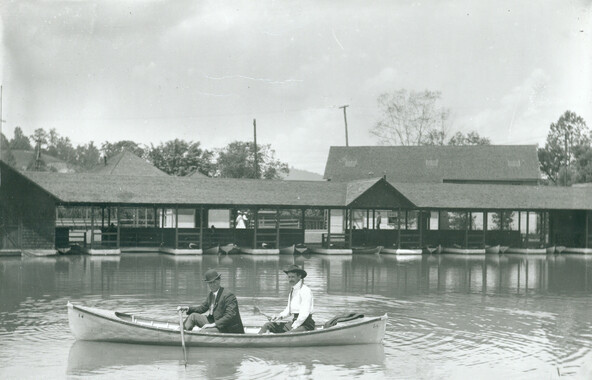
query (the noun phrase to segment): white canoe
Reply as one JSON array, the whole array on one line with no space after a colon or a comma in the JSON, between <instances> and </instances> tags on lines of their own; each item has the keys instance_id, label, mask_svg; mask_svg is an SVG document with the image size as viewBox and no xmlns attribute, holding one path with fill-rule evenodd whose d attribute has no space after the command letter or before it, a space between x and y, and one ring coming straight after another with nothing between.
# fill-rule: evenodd
<instances>
[{"instance_id":1,"label":"white canoe","mask_svg":"<svg viewBox=\"0 0 592 380\"><path fill-rule=\"evenodd\" d=\"M257 328L245 328L246 334L231 334L184 331L185 344L189 346L220 347L293 347L368 344L376 344L382 341L385 334L387 318L386 314L379 317L366 317L341 323L326 329L321 328L311 331L283 334L256 334ZM130 314L72 304L68 302L68 313L69 325L73 335L78 340L164 345L181 345L181 337L178 324L168 321L146 319Z\"/></svg>"}]
</instances>

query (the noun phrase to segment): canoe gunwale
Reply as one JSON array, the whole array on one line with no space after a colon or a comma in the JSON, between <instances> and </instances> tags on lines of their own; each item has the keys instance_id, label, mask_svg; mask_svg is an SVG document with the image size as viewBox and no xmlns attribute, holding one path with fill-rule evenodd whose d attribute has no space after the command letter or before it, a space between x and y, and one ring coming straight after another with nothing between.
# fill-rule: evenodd
<instances>
[{"instance_id":1,"label":"canoe gunwale","mask_svg":"<svg viewBox=\"0 0 592 380\"><path fill-rule=\"evenodd\" d=\"M126 325L138 329L146 329L159 332L164 332L176 335L180 334L179 330L135 323L126 321L117 316L117 314L128 316L131 318L132 314L102 309L114 314L109 316L99 314L92 311L83 306L75 305L69 302L67 306L77 311L88 314L115 323ZM364 320L346 324L333 326L329 328L325 328L316 330L291 333L289 335L292 337L299 337L313 335L318 335L330 333L345 329L350 329L353 327L357 327L384 320L386 324L388 316L385 312L384 316L368 317ZM204 333L184 330L184 334L194 336L222 337L246 339L251 339L255 336L260 336L268 339L285 338L287 334L257 334L247 333L243 334L235 333L220 333L210 332ZM162 323L172 323L167 321L153 319L151 320L143 317L141 319Z\"/></svg>"}]
</instances>

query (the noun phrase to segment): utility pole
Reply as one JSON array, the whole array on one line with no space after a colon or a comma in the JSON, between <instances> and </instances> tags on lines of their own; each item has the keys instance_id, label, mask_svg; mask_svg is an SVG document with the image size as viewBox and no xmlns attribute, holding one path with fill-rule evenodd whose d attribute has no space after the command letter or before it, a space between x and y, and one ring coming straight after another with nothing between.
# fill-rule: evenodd
<instances>
[{"instance_id":1,"label":"utility pole","mask_svg":"<svg viewBox=\"0 0 592 380\"><path fill-rule=\"evenodd\" d=\"M348 130L347 125L346 108L350 106L349 105L345 105L340 107L339 108L343 109L344 115L345 129L345 133L346 147L349 146L348 141Z\"/></svg>"},{"instance_id":2,"label":"utility pole","mask_svg":"<svg viewBox=\"0 0 592 380\"><path fill-rule=\"evenodd\" d=\"M258 157L257 141L256 124L256 119L253 120L254 134L254 160L255 178L259 180L259 176Z\"/></svg>"}]
</instances>

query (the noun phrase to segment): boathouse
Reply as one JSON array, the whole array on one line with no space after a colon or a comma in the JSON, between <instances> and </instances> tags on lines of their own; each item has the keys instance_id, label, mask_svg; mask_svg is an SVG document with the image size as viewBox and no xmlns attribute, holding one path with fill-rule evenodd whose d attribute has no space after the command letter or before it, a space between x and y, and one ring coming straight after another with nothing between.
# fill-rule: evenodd
<instances>
[{"instance_id":1,"label":"boathouse","mask_svg":"<svg viewBox=\"0 0 592 380\"><path fill-rule=\"evenodd\" d=\"M582 253L592 252L592 194L587 187L553 187L536 185L539 177L535 146L507 147L481 147L383 147L331 147L325 172L326 181L278 181L169 176L129 152L106 162L94 172L69 174L19 171L0 162L0 249L5 252L55 253L56 249L79 246L89 253L105 254L137 250L155 250L177 254L194 254L227 245L242 247L244 252L274 254L287 247L299 244L345 253L381 245L386 253L416 253L427 247L439 247L484 253L486 247L506 247L517 252L544 252L550 248Z\"/></svg>"}]
</instances>

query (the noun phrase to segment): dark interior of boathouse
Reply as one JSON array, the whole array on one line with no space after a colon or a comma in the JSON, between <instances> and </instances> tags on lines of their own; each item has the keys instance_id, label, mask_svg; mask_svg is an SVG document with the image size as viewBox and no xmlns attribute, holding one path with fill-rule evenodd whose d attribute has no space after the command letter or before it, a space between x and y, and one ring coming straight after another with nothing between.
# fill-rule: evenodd
<instances>
[{"instance_id":1,"label":"dark interior of boathouse","mask_svg":"<svg viewBox=\"0 0 592 380\"><path fill-rule=\"evenodd\" d=\"M205 249L229 244L256 249L275 249L300 244L330 248L372 247L376 246L415 249L440 246L474 248L499 245L520 248L539 248L558 246L587 249L592 247L592 192L585 188L541 185L535 146L479 146L473 147L332 147L328 157L323 181L276 181L216 178L190 178L161 175L117 175L101 173L59 173L21 172L0 161L0 250L16 252L29 249L56 249L77 246L87 249L158 250L165 248L177 250ZM133 165L151 165L146 162Z\"/></svg>"}]
</instances>

